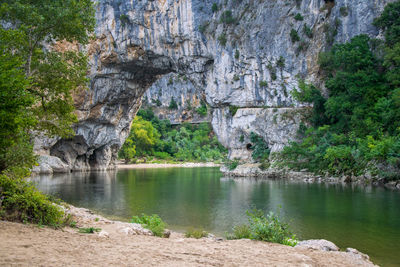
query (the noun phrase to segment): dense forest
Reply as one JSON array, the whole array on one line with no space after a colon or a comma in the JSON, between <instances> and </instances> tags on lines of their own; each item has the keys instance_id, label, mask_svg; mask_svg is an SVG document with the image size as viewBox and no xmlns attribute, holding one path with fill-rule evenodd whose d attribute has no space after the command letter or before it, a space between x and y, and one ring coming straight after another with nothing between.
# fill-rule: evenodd
<instances>
[{"instance_id":1,"label":"dense forest","mask_svg":"<svg viewBox=\"0 0 400 267\"><path fill-rule=\"evenodd\" d=\"M298 101L313 103L313 109L310 126L302 125L299 134L300 142L293 142L280 153L280 165L288 166L293 169L305 169L318 173L326 172L336 175L357 175L366 173L390 180L400 178L400 1L386 5L382 15L374 21L374 25L384 32L384 40L372 39L366 35L355 36L349 43L334 45L329 51L321 53L319 59L320 69L324 79L328 97L322 96L321 89L302 81L299 90L294 91L293 95Z\"/></svg>"},{"instance_id":2,"label":"dense forest","mask_svg":"<svg viewBox=\"0 0 400 267\"><path fill-rule=\"evenodd\" d=\"M169 120L161 120L156 117L151 109L140 109L132 124L130 133L119 153L119 157L125 160L125 162L135 162L138 160L146 161L150 159L155 159L173 161L200 161L205 162L209 161L220 162L226 158L227 154L227 150L218 142L217 138L214 134L209 123L201 123L197 125L187 123L177 126L172 126Z\"/></svg>"}]
</instances>

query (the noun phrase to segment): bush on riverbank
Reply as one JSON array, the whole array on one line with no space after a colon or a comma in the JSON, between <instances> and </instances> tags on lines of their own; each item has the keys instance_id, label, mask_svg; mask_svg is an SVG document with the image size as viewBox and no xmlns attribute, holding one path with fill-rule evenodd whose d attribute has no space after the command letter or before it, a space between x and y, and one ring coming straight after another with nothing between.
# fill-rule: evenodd
<instances>
[{"instance_id":1,"label":"bush on riverbank","mask_svg":"<svg viewBox=\"0 0 400 267\"><path fill-rule=\"evenodd\" d=\"M263 211L254 209L254 210L246 212L248 218L249 224L247 225L241 225L233 227L233 233L227 235L227 239L249 239L269 242L278 243L290 246L294 246L297 244L296 237L289 229L289 225L281 220L278 214L270 212L265 216Z\"/></svg>"},{"instance_id":2,"label":"bush on riverbank","mask_svg":"<svg viewBox=\"0 0 400 267\"><path fill-rule=\"evenodd\" d=\"M380 18L375 20L374 25L381 29L385 32L385 42L362 35L357 36L347 43L334 45L330 51L321 54L319 60L321 71L325 78L325 84L329 94L328 98L323 97L320 90L314 86L301 81L298 90L293 92L293 97L299 101L313 103L313 113L310 121L312 126L307 128L303 126L299 133L300 142L294 142L285 148L279 156L282 165L297 170L306 169L313 172L328 173L334 175L361 175L369 171L372 175L384 178L388 180L400 179L400 59L399 55L400 51L400 21L394 14L400 14L400 1L387 5Z\"/></svg>"},{"instance_id":3,"label":"bush on riverbank","mask_svg":"<svg viewBox=\"0 0 400 267\"><path fill-rule=\"evenodd\" d=\"M208 235L208 232L205 231L200 229L190 229L185 232L185 237L188 238L194 238L199 239L205 237L209 236Z\"/></svg>"},{"instance_id":4,"label":"bush on riverbank","mask_svg":"<svg viewBox=\"0 0 400 267\"><path fill-rule=\"evenodd\" d=\"M58 206L48 199L50 198L38 191L32 184L21 178L10 177L6 175L0 175L0 218L12 221L17 221L35 223L42 225L49 225L55 227L61 226L64 221L64 211Z\"/></svg>"},{"instance_id":5,"label":"bush on riverbank","mask_svg":"<svg viewBox=\"0 0 400 267\"><path fill-rule=\"evenodd\" d=\"M158 215L154 214L150 216L145 214L140 215L142 216L133 216L131 222L141 224L144 228L148 229L153 232L154 235L159 237L163 237L166 224Z\"/></svg>"}]
</instances>

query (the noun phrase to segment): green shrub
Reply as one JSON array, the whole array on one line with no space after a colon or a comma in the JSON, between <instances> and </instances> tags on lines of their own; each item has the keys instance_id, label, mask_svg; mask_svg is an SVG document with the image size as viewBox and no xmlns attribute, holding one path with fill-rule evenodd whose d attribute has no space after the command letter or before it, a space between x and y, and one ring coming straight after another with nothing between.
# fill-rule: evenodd
<instances>
[{"instance_id":1,"label":"green shrub","mask_svg":"<svg viewBox=\"0 0 400 267\"><path fill-rule=\"evenodd\" d=\"M271 65L273 64L269 64L267 67L270 73L271 79L271 80L275 81L277 78L276 68L273 66Z\"/></svg>"},{"instance_id":2,"label":"green shrub","mask_svg":"<svg viewBox=\"0 0 400 267\"><path fill-rule=\"evenodd\" d=\"M271 163L270 163L269 159L265 158L267 159L263 159L259 167L262 171L266 170L270 167Z\"/></svg>"},{"instance_id":3,"label":"green shrub","mask_svg":"<svg viewBox=\"0 0 400 267\"><path fill-rule=\"evenodd\" d=\"M296 237L289 229L289 225L281 220L278 214L271 212L265 216L263 211L255 209L251 211L246 211L247 216L249 224L237 226L233 228L233 233L227 237L230 239L237 239L248 238L254 240L264 241L269 242L278 243L291 246L295 246L297 244Z\"/></svg>"},{"instance_id":4,"label":"green shrub","mask_svg":"<svg viewBox=\"0 0 400 267\"><path fill-rule=\"evenodd\" d=\"M299 21L303 21L304 19L304 17L299 13L297 13L294 18L295 20Z\"/></svg>"},{"instance_id":5,"label":"green shrub","mask_svg":"<svg viewBox=\"0 0 400 267\"><path fill-rule=\"evenodd\" d=\"M231 171L236 169L239 164L239 160L236 159L231 161L226 162L225 166Z\"/></svg>"},{"instance_id":6,"label":"green shrub","mask_svg":"<svg viewBox=\"0 0 400 267\"><path fill-rule=\"evenodd\" d=\"M292 29L290 33L290 37L293 44L294 43L300 40L300 38L297 31L293 29Z\"/></svg>"},{"instance_id":7,"label":"green shrub","mask_svg":"<svg viewBox=\"0 0 400 267\"><path fill-rule=\"evenodd\" d=\"M235 81L239 81L240 79L241 78L237 75L234 75L233 80Z\"/></svg>"},{"instance_id":8,"label":"green shrub","mask_svg":"<svg viewBox=\"0 0 400 267\"><path fill-rule=\"evenodd\" d=\"M188 238L194 238L199 239L205 237L209 236L207 235L209 234L205 231L200 229L190 229L185 232L185 237Z\"/></svg>"},{"instance_id":9,"label":"green shrub","mask_svg":"<svg viewBox=\"0 0 400 267\"><path fill-rule=\"evenodd\" d=\"M178 107L177 103L173 97L171 97L171 99L170 103L168 107L168 109L173 110L173 109L177 109Z\"/></svg>"},{"instance_id":10,"label":"green shrub","mask_svg":"<svg viewBox=\"0 0 400 267\"><path fill-rule=\"evenodd\" d=\"M222 23L228 24L232 24L236 21L235 20L232 16L232 12L231 10L227 10L225 11L221 14L220 21Z\"/></svg>"},{"instance_id":11,"label":"green shrub","mask_svg":"<svg viewBox=\"0 0 400 267\"><path fill-rule=\"evenodd\" d=\"M303 40L299 43L299 44L296 50L296 54L298 55L299 53L307 50L309 45L309 43Z\"/></svg>"},{"instance_id":12,"label":"green shrub","mask_svg":"<svg viewBox=\"0 0 400 267\"><path fill-rule=\"evenodd\" d=\"M277 67L281 69L282 70L285 66L285 58L282 56L280 56L276 63Z\"/></svg>"},{"instance_id":13,"label":"green shrub","mask_svg":"<svg viewBox=\"0 0 400 267\"><path fill-rule=\"evenodd\" d=\"M214 13L218 11L218 9L219 9L217 4L215 3L213 3L212 6L212 12Z\"/></svg>"},{"instance_id":14,"label":"green shrub","mask_svg":"<svg viewBox=\"0 0 400 267\"><path fill-rule=\"evenodd\" d=\"M203 24L199 26L199 30L203 35L207 29L207 28L209 24L207 23L203 23Z\"/></svg>"},{"instance_id":15,"label":"green shrub","mask_svg":"<svg viewBox=\"0 0 400 267\"><path fill-rule=\"evenodd\" d=\"M235 53L234 57L236 58L234 59L239 59L240 54L238 50L236 50Z\"/></svg>"},{"instance_id":16,"label":"green shrub","mask_svg":"<svg viewBox=\"0 0 400 267\"><path fill-rule=\"evenodd\" d=\"M340 12L341 16L346 17L349 15L348 8L349 7L343 6L341 7L340 8Z\"/></svg>"},{"instance_id":17,"label":"green shrub","mask_svg":"<svg viewBox=\"0 0 400 267\"><path fill-rule=\"evenodd\" d=\"M244 142L244 135L242 135L244 134L240 135L239 141L242 142Z\"/></svg>"},{"instance_id":18,"label":"green shrub","mask_svg":"<svg viewBox=\"0 0 400 267\"><path fill-rule=\"evenodd\" d=\"M92 234L96 232L100 232L101 230L101 228L98 228L91 227L87 228L79 228L78 232L81 233Z\"/></svg>"},{"instance_id":19,"label":"green shrub","mask_svg":"<svg viewBox=\"0 0 400 267\"><path fill-rule=\"evenodd\" d=\"M228 240L239 239L250 239L251 237L251 233L249 225L243 224L244 225L240 225L233 227L233 233L229 234L226 235L226 236Z\"/></svg>"},{"instance_id":20,"label":"green shrub","mask_svg":"<svg viewBox=\"0 0 400 267\"><path fill-rule=\"evenodd\" d=\"M313 39L313 33L310 27L306 24L304 24L303 28L303 32L307 37L311 39L312 37Z\"/></svg>"},{"instance_id":21,"label":"green shrub","mask_svg":"<svg viewBox=\"0 0 400 267\"><path fill-rule=\"evenodd\" d=\"M226 34L224 33L220 35L219 34L218 39L219 43L223 46L225 46L227 42Z\"/></svg>"},{"instance_id":22,"label":"green shrub","mask_svg":"<svg viewBox=\"0 0 400 267\"><path fill-rule=\"evenodd\" d=\"M229 106L229 111L232 117L235 116L235 115L237 111L240 107L232 105Z\"/></svg>"},{"instance_id":23,"label":"green shrub","mask_svg":"<svg viewBox=\"0 0 400 267\"><path fill-rule=\"evenodd\" d=\"M267 87L268 84L267 81L263 80L264 81L260 81L259 84L260 87Z\"/></svg>"},{"instance_id":24,"label":"green shrub","mask_svg":"<svg viewBox=\"0 0 400 267\"><path fill-rule=\"evenodd\" d=\"M129 22L129 16L128 16L125 14L121 14L119 18L120 18L121 24L123 27Z\"/></svg>"},{"instance_id":25,"label":"green shrub","mask_svg":"<svg viewBox=\"0 0 400 267\"><path fill-rule=\"evenodd\" d=\"M0 217L7 220L16 221L35 223L43 225L47 225L55 227L61 226L63 223L64 212L61 208L50 201L48 197L37 190L33 185L22 178L18 178L16 177L12 178L6 175L0 175Z\"/></svg>"},{"instance_id":26,"label":"green shrub","mask_svg":"<svg viewBox=\"0 0 400 267\"><path fill-rule=\"evenodd\" d=\"M250 139L252 143L252 147L253 151L252 154L252 158L256 161L262 160L268 158L270 153L270 148L269 150L268 146L262 137L258 135L253 132L251 132L250 135Z\"/></svg>"},{"instance_id":27,"label":"green shrub","mask_svg":"<svg viewBox=\"0 0 400 267\"><path fill-rule=\"evenodd\" d=\"M148 230L152 231L155 236L162 237L165 229L166 225L158 215L154 214L150 216L145 214L140 215L142 216L133 216L131 222L140 224L145 228L150 229Z\"/></svg>"},{"instance_id":28,"label":"green shrub","mask_svg":"<svg viewBox=\"0 0 400 267\"><path fill-rule=\"evenodd\" d=\"M206 116L208 112L207 106L205 102L203 101L202 100L201 106L198 108L196 110L197 113L202 116Z\"/></svg>"}]
</instances>

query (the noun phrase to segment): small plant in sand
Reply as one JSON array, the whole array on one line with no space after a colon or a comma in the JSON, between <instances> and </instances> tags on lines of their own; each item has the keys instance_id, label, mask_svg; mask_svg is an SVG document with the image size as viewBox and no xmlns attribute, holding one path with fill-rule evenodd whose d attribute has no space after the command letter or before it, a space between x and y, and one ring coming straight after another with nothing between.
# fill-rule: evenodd
<instances>
[{"instance_id":1,"label":"small plant in sand","mask_svg":"<svg viewBox=\"0 0 400 267\"><path fill-rule=\"evenodd\" d=\"M78 232L80 233L91 234L95 233L96 232L100 232L101 230L101 228L98 228L90 227L88 228L79 228Z\"/></svg>"},{"instance_id":2,"label":"small plant in sand","mask_svg":"<svg viewBox=\"0 0 400 267\"><path fill-rule=\"evenodd\" d=\"M205 231L200 229L190 229L185 232L185 237L188 238L194 238L199 239L205 237L209 236L208 235L208 232Z\"/></svg>"},{"instance_id":3,"label":"small plant in sand","mask_svg":"<svg viewBox=\"0 0 400 267\"><path fill-rule=\"evenodd\" d=\"M133 216L131 222L141 224L144 228L148 229L153 232L154 235L159 237L163 237L164 232L166 225L166 224L158 215L154 214L150 216L145 214L140 215L142 216Z\"/></svg>"}]
</instances>

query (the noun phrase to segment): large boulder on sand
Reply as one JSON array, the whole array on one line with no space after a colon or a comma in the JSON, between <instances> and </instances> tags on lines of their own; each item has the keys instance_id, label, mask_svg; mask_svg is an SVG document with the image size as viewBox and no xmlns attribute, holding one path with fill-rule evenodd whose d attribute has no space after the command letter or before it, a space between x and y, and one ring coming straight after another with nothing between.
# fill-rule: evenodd
<instances>
[{"instance_id":1,"label":"large boulder on sand","mask_svg":"<svg viewBox=\"0 0 400 267\"><path fill-rule=\"evenodd\" d=\"M339 248L333 243L327 240L321 239L319 240L307 240L301 241L295 246L297 247L301 247L309 249L319 250L326 251L339 251Z\"/></svg>"}]
</instances>

